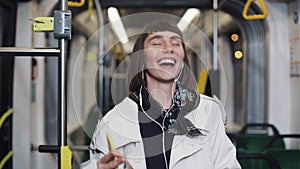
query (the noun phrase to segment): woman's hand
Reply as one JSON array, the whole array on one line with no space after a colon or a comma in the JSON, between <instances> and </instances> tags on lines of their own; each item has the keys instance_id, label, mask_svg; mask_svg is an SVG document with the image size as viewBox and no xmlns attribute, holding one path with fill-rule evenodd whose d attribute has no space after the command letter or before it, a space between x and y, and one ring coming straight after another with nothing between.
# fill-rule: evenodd
<instances>
[{"instance_id":1,"label":"woman's hand","mask_svg":"<svg viewBox=\"0 0 300 169\"><path fill-rule=\"evenodd\" d=\"M125 162L125 157L123 155L119 154L116 152L110 152L104 156L97 161L97 165L98 169L114 169L116 168L121 164Z\"/></svg>"}]
</instances>

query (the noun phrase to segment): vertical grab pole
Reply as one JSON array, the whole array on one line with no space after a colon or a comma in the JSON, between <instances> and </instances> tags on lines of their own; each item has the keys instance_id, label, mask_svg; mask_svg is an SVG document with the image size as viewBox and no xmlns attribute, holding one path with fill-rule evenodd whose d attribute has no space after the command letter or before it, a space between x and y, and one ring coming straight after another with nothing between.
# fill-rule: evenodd
<instances>
[{"instance_id":1,"label":"vertical grab pole","mask_svg":"<svg viewBox=\"0 0 300 169\"><path fill-rule=\"evenodd\" d=\"M213 25L214 23L213 28L213 43L214 47L213 50L214 48L213 55L213 69L214 71L218 69L218 58L217 54L218 48L218 0L213 0Z\"/></svg>"},{"instance_id":2,"label":"vertical grab pole","mask_svg":"<svg viewBox=\"0 0 300 169\"><path fill-rule=\"evenodd\" d=\"M58 34L56 37L59 41L60 52L60 56L58 59L58 90L58 142L58 146L61 148L67 145L67 118L66 97L66 74L67 50L68 37L63 35L65 32L64 18L63 14L60 19L63 19L57 24L61 24L60 27ZM68 4L67 0L61 0L59 1L60 7L61 14L68 10ZM62 160L61 159L62 155L60 151L59 153L58 164L58 168L61 169ZM62 34L62 36L59 35Z\"/></svg>"},{"instance_id":3,"label":"vertical grab pole","mask_svg":"<svg viewBox=\"0 0 300 169\"><path fill-rule=\"evenodd\" d=\"M103 85L104 75L104 53L104 29L103 24L104 26L104 21L103 17L102 10L99 0L94 0L95 5L97 13L98 13L99 32L98 37L98 48L99 46L98 55L98 62L99 66L98 75L98 94L97 103L99 108L102 113L104 112L104 106L103 97L104 99L103 93L104 83ZM102 107L102 112L101 110Z\"/></svg>"},{"instance_id":4,"label":"vertical grab pole","mask_svg":"<svg viewBox=\"0 0 300 169\"><path fill-rule=\"evenodd\" d=\"M219 67L218 64L218 0L213 0L213 24L214 22L213 29L213 63L212 70L209 72L210 76L212 92L211 94L220 97L220 72L218 68Z\"/></svg>"},{"instance_id":5,"label":"vertical grab pole","mask_svg":"<svg viewBox=\"0 0 300 169\"><path fill-rule=\"evenodd\" d=\"M59 136L58 140L59 146L65 146L67 142L66 139L66 116L67 118L66 109L66 56L67 44L67 40L63 38L59 39L60 54L59 61L59 66L58 64L59 69L58 74L59 72L59 77L58 81L59 83L58 87L59 91L59 95L58 104L59 104L58 109L59 124L60 124L58 128ZM67 10L67 0L60 0L61 10L63 11Z\"/></svg>"}]
</instances>

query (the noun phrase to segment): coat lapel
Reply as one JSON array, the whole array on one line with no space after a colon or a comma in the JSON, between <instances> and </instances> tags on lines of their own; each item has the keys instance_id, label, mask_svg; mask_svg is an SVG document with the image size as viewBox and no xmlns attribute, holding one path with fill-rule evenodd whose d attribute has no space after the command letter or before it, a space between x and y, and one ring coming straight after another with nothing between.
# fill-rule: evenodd
<instances>
[{"instance_id":1,"label":"coat lapel","mask_svg":"<svg viewBox=\"0 0 300 169\"><path fill-rule=\"evenodd\" d=\"M205 141L206 141L209 133L209 129L210 129L209 125L207 122L209 117L208 112L209 112L208 107L208 106L202 103L200 99L200 103L197 108L185 116L185 118L189 119L193 124L196 128L203 130L205 135L202 135L194 137L188 137L185 135L178 135L174 137L171 155L170 162L170 168L173 168L176 163L180 161L180 160L189 156L203 149L203 145Z\"/></svg>"}]
</instances>

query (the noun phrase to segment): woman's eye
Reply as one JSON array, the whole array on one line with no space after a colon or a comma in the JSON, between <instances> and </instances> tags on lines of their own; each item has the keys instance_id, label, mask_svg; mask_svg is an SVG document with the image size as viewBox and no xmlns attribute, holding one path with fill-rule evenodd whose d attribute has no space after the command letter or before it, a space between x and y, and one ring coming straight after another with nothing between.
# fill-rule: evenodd
<instances>
[{"instance_id":1,"label":"woman's eye","mask_svg":"<svg viewBox=\"0 0 300 169\"><path fill-rule=\"evenodd\" d=\"M152 43L153 46L159 46L163 43Z\"/></svg>"},{"instance_id":2,"label":"woman's eye","mask_svg":"<svg viewBox=\"0 0 300 169\"><path fill-rule=\"evenodd\" d=\"M176 40L172 40L174 41L171 41L171 44L174 46L181 46L181 41Z\"/></svg>"},{"instance_id":3,"label":"woman's eye","mask_svg":"<svg viewBox=\"0 0 300 169\"><path fill-rule=\"evenodd\" d=\"M173 43L172 45L175 47L181 47L181 43Z\"/></svg>"}]
</instances>

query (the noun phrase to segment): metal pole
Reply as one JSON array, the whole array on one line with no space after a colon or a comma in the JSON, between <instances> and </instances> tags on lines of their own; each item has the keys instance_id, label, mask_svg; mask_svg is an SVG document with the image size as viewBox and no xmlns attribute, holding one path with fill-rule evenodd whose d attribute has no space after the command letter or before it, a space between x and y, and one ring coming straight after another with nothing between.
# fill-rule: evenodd
<instances>
[{"instance_id":1,"label":"metal pole","mask_svg":"<svg viewBox=\"0 0 300 169\"><path fill-rule=\"evenodd\" d=\"M213 11L214 9L213 16L213 43L214 47L213 56L213 70L217 70L218 68L218 58L217 54L218 48L218 0L214 0L213 3Z\"/></svg>"},{"instance_id":2,"label":"metal pole","mask_svg":"<svg viewBox=\"0 0 300 169\"><path fill-rule=\"evenodd\" d=\"M59 122L58 129L59 136L58 141L58 145L61 146L66 146L67 144L67 134L66 130L67 126L67 121L66 102L66 57L67 43L67 39L63 38L59 39L60 54L59 61L59 67L58 78L59 76L58 83L59 81L58 87L59 91L58 106L58 124ZM67 0L60 0L60 5L61 11L66 11L68 8L67 4Z\"/></svg>"},{"instance_id":3,"label":"metal pole","mask_svg":"<svg viewBox=\"0 0 300 169\"><path fill-rule=\"evenodd\" d=\"M59 97L58 101L59 107L58 105L59 112L58 110L59 116L58 114L59 122L59 132L58 132L60 136L59 136L58 140L59 146L63 146L67 145L66 136L67 119L66 108L66 55L67 43L65 39L61 39L60 42L60 47L61 51L59 59L59 81L58 79L59 85Z\"/></svg>"},{"instance_id":4,"label":"metal pole","mask_svg":"<svg viewBox=\"0 0 300 169\"><path fill-rule=\"evenodd\" d=\"M99 26L99 32L98 37L99 41L98 60L99 67L98 74L98 97L97 102L100 110L102 109L103 112L103 103L104 105L103 98L103 91L104 83L103 85L104 75L103 65L104 63L104 29L103 24L104 26L104 21L101 7L100 3L98 0L94 0L96 9L97 10Z\"/></svg>"},{"instance_id":5,"label":"metal pole","mask_svg":"<svg viewBox=\"0 0 300 169\"><path fill-rule=\"evenodd\" d=\"M102 55L99 51L98 58L99 67L98 74L99 74L98 77L99 78L98 81L98 105L101 112L103 113L104 108L103 106L104 102L103 101L103 96L104 98L103 94L104 82L103 84L104 76L104 62L103 53Z\"/></svg>"},{"instance_id":6,"label":"metal pole","mask_svg":"<svg viewBox=\"0 0 300 169\"><path fill-rule=\"evenodd\" d=\"M60 56L58 59L58 111L58 117L57 115L58 121L58 142L59 150L63 149L61 148L67 145L67 116L66 95L67 97L66 88L66 65L67 60L66 57L67 43L67 39L64 37L60 37L58 36L60 51ZM62 12L66 11L68 7L67 4L67 0L59 0L61 11ZM62 159L61 161L62 155L60 151L58 153L58 169L61 169L62 165ZM58 23L61 24L65 24L63 23ZM60 30L63 31L64 33L64 30Z\"/></svg>"}]
</instances>

